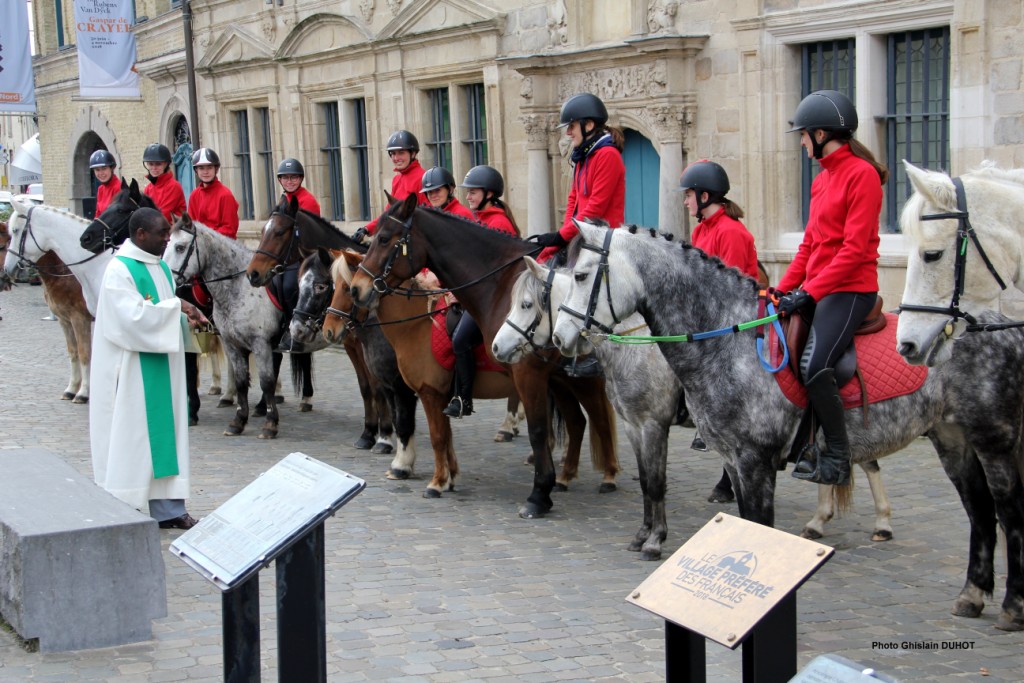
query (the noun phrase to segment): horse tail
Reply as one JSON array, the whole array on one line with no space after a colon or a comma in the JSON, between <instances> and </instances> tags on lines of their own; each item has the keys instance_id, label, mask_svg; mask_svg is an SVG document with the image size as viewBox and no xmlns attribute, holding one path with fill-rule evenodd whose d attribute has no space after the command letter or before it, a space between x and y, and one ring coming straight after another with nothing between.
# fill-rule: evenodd
<instances>
[{"instance_id":1,"label":"horse tail","mask_svg":"<svg viewBox=\"0 0 1024 683\"><path fill-rule=\"evenodd\" d=\"M566 432L565 420L563 415L559 409L553 393L549 390L548 393L548 410L551 417L551 422L552 428L549 437L548 449L553 451L564 443Z\"/></svg>"},{"instance_id":2,"label":"horse tail","mask_svg":"<svg viewBox=\"0 0 1024 683\"><path fill-rule=\"evenodd\" d=\"M311 353L294 353L289 355L293 389L296 397L311 397L313 394L313 365Z\"/></svg>"},{"instance_id":3,"label":"horse tail","mask_svg":"<svg viewBox=\"0 0 1024 683\"><path fill-rule=\"evenodd\" d=\"M608 398L606 391L601 391L598 400L592 408L593 412L589 411L591 463L595 471L600 471L612 476L616 475L620 470L617 455L617 430L616 415Z\"/></svg>"},{"instance_id":4,"label":"horse tail","mask_svg":"<svg viewBox=\"0 0 1024 683\"><path fill-rule=\"evenodd\" d=\"M850 480L848 485L832 487L835 507L840 516L852 509L853 505L854 471L851 467Z\"/></svg>"}]
</instances>

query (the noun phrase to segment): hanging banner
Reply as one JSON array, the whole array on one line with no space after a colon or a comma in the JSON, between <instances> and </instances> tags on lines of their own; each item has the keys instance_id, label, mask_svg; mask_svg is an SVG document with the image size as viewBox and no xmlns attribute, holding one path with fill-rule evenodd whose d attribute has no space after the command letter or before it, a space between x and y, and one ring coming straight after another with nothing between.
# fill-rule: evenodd
<instances>
[{"instance_id":1,"label":"hanging banner","mask_svg":"<svg viewBox=\"0 0 1024 683\"><path fill-rule=\"evenodd\" d=\"M29 30L27 4L26 0L4 0L0 5L0 112L11 112L34 113L36 108L29 38Z\"/></svg>"},{"instance_id":2,"label":"hanging banner","mask_svg":"<svg viewBox=\"0 0 1024 683\"><path fill-rule=\"evenodd\" d=\"M140 97L139 78L135 69L136 57L136 39L131 29L134 22L134 0L73 0L74 8L79 66L80 96L85 97Z\"/></svg>"}]
</instances>

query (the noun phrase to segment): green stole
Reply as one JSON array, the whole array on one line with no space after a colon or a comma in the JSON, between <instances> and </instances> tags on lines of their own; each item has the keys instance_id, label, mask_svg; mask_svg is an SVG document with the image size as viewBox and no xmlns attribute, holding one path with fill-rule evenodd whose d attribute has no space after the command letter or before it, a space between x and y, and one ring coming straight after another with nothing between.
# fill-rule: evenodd
<instances>
[{"instance_id":1,"label":"green stole","mask_svg":"<svg viewBox=\"0 0 1024 683\"><path fill-rule=\"evenodd\" d=\"M177 458L176 437L168 354L161 353L139 352L139 357L142 373L149 441L154 477L158 479L179 474ZM155 284L144 262L122 256L116 256L129 271L140 294L155 304L160 301ZM173 282L168 265L161 260L160 264L173 288Z\"/></svg>"}]
</instances>

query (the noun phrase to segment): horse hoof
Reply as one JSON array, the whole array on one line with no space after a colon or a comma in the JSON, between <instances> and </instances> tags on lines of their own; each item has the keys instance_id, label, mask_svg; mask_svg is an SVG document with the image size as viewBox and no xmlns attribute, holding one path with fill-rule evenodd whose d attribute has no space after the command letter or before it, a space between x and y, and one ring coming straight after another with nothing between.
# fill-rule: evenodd
<instances>
[{"instance_id":1,"label":"horse hoof","mask_svg":"<svg viewBox=\"0 0 1024 683\"><path fill-rule=\"evenodd\" d=\"M208 395L212 396L219 395L222 393L221 387L215 386L211 386L208 391Z\"/></svg>"},{"instance_id":2,"label":"horse hoof","mask_svg":"<svg viewBox=\"0 0 1024 683\"><path fill-rule=\"evenodd\" d=\"M217 405L217 409L218 408L234 407L234 401L226 398L221 398Z\"/></svg>"},{"instance_id":3,"label":"horse hoof","mask_svg":"<svg viewBox=\"0 0 1024 683\"><path fill-rule=\"evenodd\" d=\"M223 433L224 436L238 436L242 434L244 430L244 427L239 427L229 426Z\"/></svg>"},{"instance_id":4,"label":"horse hoof","mask_svg":"<svg viewBox=\"0 0 1024 683\"><path fill-rule=\"evenodd\" d=\"M553 488L553 492L568 492L569 488L567 484L556 482Z\"/></svg>"},{"instance_id":5,"label":"horse hoof","mask_svg":"<svg viewBox=\"0 0 1024 683\"><path fill-rule=\"evenodd\" d=\"M361 450L369 450L375 445L376 441L373 437L363 433L352 446Z\"/></svg>"},{"instance_id":6,"label":"horse hoof","mask_svg":"<svg viewBox=\"0 0 1024 683\"><path fill-rule=\"evenodd\" d=\"M410 478L411 474L410 470L390 468L387 473L387 478L391 480L406 480Z\"/></svg>"},{"instance_id":7,"label":"horse hoof","mask_svg":"<svg viewBox=\"0 0 1024 683\"><path fill-rule=\"evenodd\" d=\"M72 400L75 398L75 394L72 392L64 392L61 396L61 400Z\"/></svg>"},{"instance_id":8,"label":"horse hoof","mask_svg":"<svg viewBox=\"0 0 1024 683\"><path fill-rule=\"evenodd\" d=\"M821 539L823 536L821 533L814 529L808 528L810 527L805 527L801 533L801 537L806 539L815 540Z\"/></svg>"},{"instance_id":9,"label":"horse hoof","mask_svg":"<svg viewBox=\"0 0 1024 683\"><path fill-rule=\"evenodd\" d=\"M614 492L617 490L617 485L613 482L602 482L600 485L598 490L599 494Z\"/></svg>"},{"instance_id":10,"label":"horse hoof","mask_svg":"<svg viewBox=\"0 0 1024 683\"><path fill-rule=\"evenodd\" d=\"M259 439L271 440L277 438L277 430L275 429L263 428L258 436Z\"/></svg>"},{"instance_id":11,"label":"horse hoof","mask_svg":"<svg viewBox=\"0 0 1024 683\"><path fill-rule=\"evenodd\" d=\"M513 432L504 431L498 431L494 437L494 441L499 443L510 442L513 440L514 436Z\"/></svg>"},{"instance_id":12,"label":"horse hoof","mask_svg":"<svg viewBox=\"0 0 1024 683\"><path fill-rule=\"evenodd\" d=\"M88 396L76 396L72 401L73 404L81 405L86 404L90 401Z\"/></svg>"},{"instance_id":13,"label":"horse hoof","mask_svg":"<svg viewBox=\"0 0 1024 683\"><path fill-rule=\"evenodd\" d=\"M392 454L394 450L393 446L389 443L385 442L378 442L370 449L372 454Z\"/></svg>"},{"instance_id":14,"label":"horse hoof","mask_svg":"<svg viewBox=\"0 0 1024 683\"><path fill-rule=\"evenodd\" d=\"M874 531L871 540L875 542L884 542L892 540L893 536L893 532L890 530L879 529Z\"/></svg>"},{"instance_id":15,"label":"horse hoof","mask_svg":"<svg viewBox=\"0 0 1024 683\"><path fill-rule=\"evenodd\" d=\"M310 412L314 409L312 405L313 404L305 403L300 404L299 412L305 413Z\"/></svg>"},{"instance_id":16,"label":"horse hoof","mask_svg":"<svg viewBox=\"0 0 1024 683\"><path fill-rule=\"evenodd\" d=\"M662 559L662 551L659 549L648 549L642 551L640 557L641 561L656 561Z\"/></svg>"},{"instance_id":17,"label":"horse hoof","mask_svg":"<svg viewBox=\"0 0 1024 683\"><path fill-rule=\"evenodd\" d=\"M967 600L958 599L954 604L951 614L955 616L970 618L977 618L981 615L984 605L971 602Z\"/></svg>"},{"instance_id":18,"label":"horse hoof","mask_svg":"<svg viewBox=\"0 0 1024 683\"><path fill-rule=\"evenodd\" d=\"M433 499L438 499L442 497L442 493L432 488L428 488L424 491L423 496L424 498Z\"/></svg>"},{"instance_id":19,"label":"horse hoof","mask_svg":"<svg viewBox=\"0 0 1024 683\"><path fill-rule=\"evenodd\" d=\"M730 503L735 500L735 496L733 492L728 490L725 490L715 487L707 499L708 502L717 503Z\"/></svg>"},{"instance_id":20,"label":"horse hoof","mask_svg":"<svg viewBox=\"0 0 1024 683\"><path fill-rule=\"evenodd\" d=\"M549 509L544 509L532 503L527 503L519 509L519 516L524 519L539 519L544 517L547 513Z\"/></svg>"},{"instance_id":21,"label":"horse hoof","mask_svg":"<svg viewBox=\"0 0 1024 683\"><path fill-rule=\"evenodd\" d=\"M1005 611L1003 611L994 625L996 629L1004 631L1020 631L1024 630L1024 615L1018 614L1014 617Z\"/></svg>"}]
</instances>

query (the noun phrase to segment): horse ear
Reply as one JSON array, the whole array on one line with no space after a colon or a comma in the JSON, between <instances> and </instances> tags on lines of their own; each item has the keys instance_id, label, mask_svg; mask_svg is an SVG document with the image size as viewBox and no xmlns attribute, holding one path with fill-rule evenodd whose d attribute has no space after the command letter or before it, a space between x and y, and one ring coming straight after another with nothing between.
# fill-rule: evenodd
<instances>
[{"instance_id":1,"label":"horse ear","mask_svg":"<svg viewBox=\"0 0 1024 683\"><path fill-rule=\"evenodd\" d=\"M925 170L917 167L904 159L903 163L905 167L907 176L916 192L922 195L934 206L952 209L956 207L956 189L948 176L942 173Z\"/></svg>"},{"instance_id":2,"label":"horse ear","mask_svg":"<svg viewBox=\"0 0 1024 683\"><path fill-rule=\"evenodd\" d=\"M403 205L402 207L404 216L410 216L418 204L418 199L417 193L410 193L403 201Z\"/></svg>"},{"instance_id":3,"label":"horse ear","mask_svg":"<svg viewBox=\"0 0 1024 683\"><path fill-rule=\"evenodd\" d=\"M298 214L299 207L298 200L296 196L292 196L292 197L288 206L288 213L293 216Z\"/></svg>"},{"instance_id":4,"label":"horse ear","mask_svg":"<svg viewBox=\"0 0 1024 683\"><path fill-rule=\"evenodd\" d=\"M532 276L542 281L546 279L547 274L546 272L547 268L539 264L535 259L527 255L523 257L525 265Z\"/></svg>"},{"instance_id":5,"label":"horse ear","mask_svg":"<svg viewBox=\"0 0 1024 683\"><path fill-rule=\"evenodd\" d=\"M387 203L390 205L396 203L398 200L387 191L385 189L384 193L386 197Z\"/></svg>"},{"instance_id":6,"label":"horse ear","mask_svg":"<svg viewBox=\"0 0 1024 683\"><path fill-rule=\"evenodd\" d=\"M121 188L122 190L129 189L129 184L126 179L123 176L121 179Z\"/></svg>"},{"instance_id":7,"label":"horse ear","mask_svg":"<svg viewBox=\"0 0 1024 683\"><path fill-rule=\"evenodd\" d=\"M133 198L138 196L140 194L139 187L138 183L136 179L132 178L131 182L128 186L130 194Z\"/></svg>"},{"instance_id":8,"label":"horse ear","mask_svg":"<svg viewBox=\"0 0 1024 683\"><path fill-rule=\"evenodd\" d=\"M335 258L330 250L322 247L317 247L317 255L322 265L329 269L333 265Z\"/></svg>"}]
</instances>

